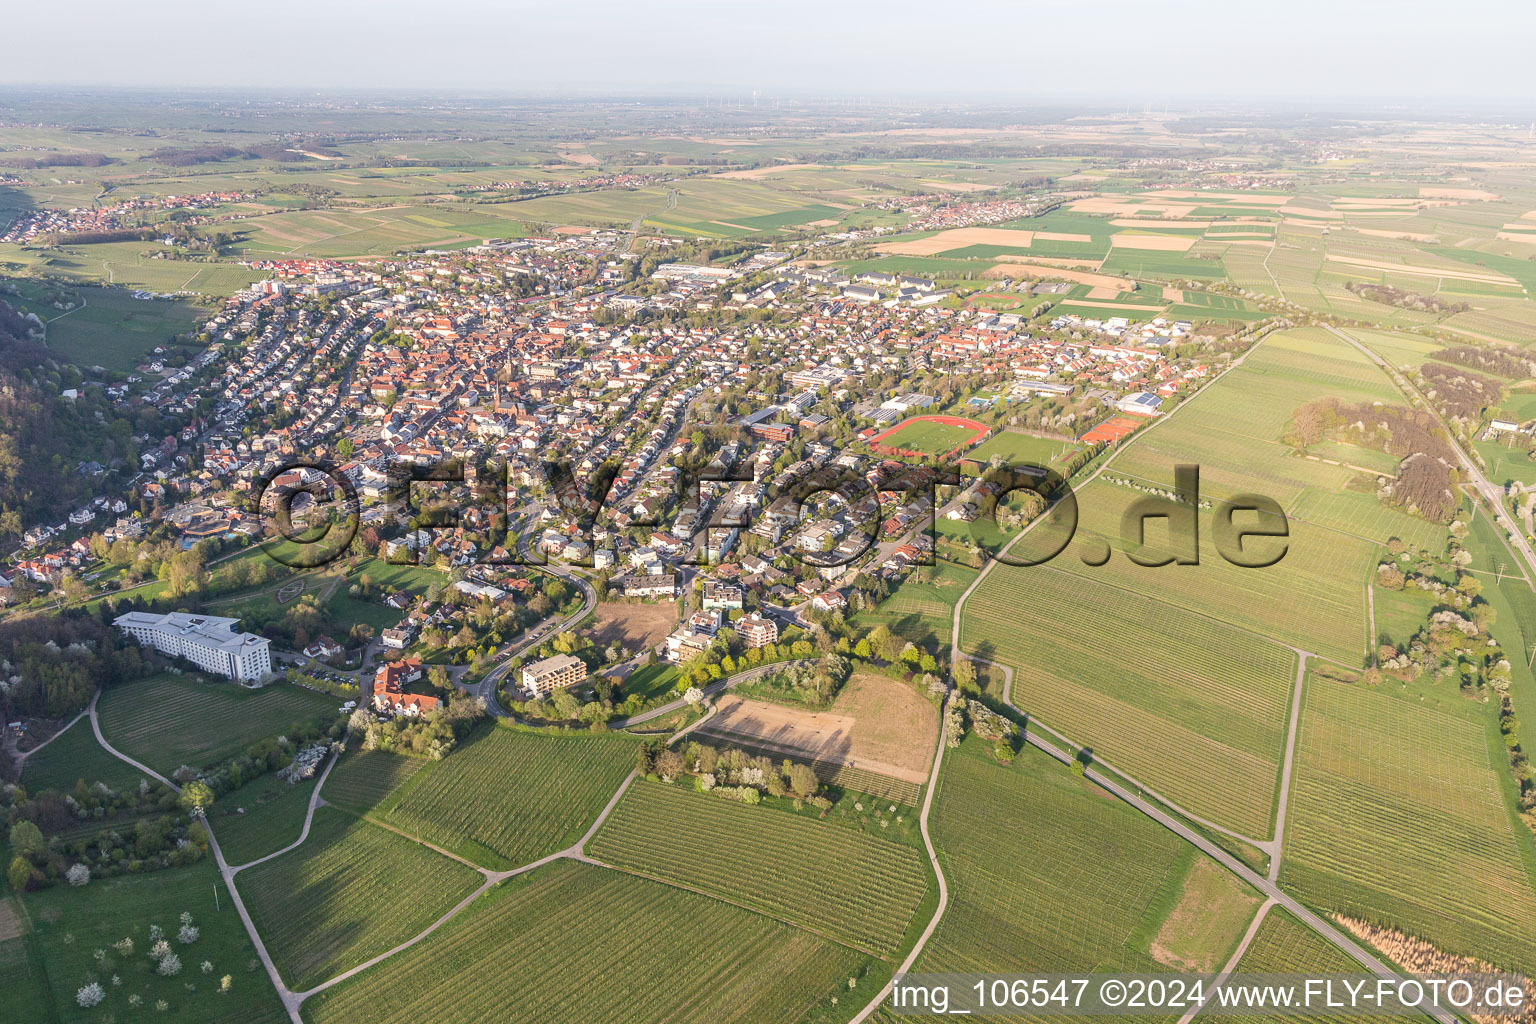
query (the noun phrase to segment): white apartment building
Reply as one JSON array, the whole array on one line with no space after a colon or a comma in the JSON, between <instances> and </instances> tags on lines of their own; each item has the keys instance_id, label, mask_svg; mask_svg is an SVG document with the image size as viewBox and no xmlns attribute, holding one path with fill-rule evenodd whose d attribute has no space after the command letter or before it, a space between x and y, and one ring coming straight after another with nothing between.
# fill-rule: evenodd
<instances>
[{"instance_id":1,"label":"white apartment building","mask_svg":"<svg viewBox=\"0 0 1536 1024\"><path fill-rule=\"evenodd\" d=\"M269 640L249 633L236 632L239 619L177 612L162 614L129 612L114 619L114 624L142 645L151 646L164 653L185 658L206 671L240 681L260 679L271 671Z\"/></svg>"}]
</instances>

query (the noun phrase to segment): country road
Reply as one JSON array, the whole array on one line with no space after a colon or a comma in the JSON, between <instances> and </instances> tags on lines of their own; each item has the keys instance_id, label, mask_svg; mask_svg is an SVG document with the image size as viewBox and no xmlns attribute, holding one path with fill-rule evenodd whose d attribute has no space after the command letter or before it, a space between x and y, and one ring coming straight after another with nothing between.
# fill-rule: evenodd
<instances>
[{"instance_id":1,"label":"country road","mask_svg":"<svg viewBox=\"0 0 1536 1024\"><path fill-rule=\"evenodd\" d=\"M1091 765L1084 770L1084 777L1172 832L1238 876L1267 898L1261 913L1273 905L1281 906L1372 974L1385 978L1397 978L1395 971L1280 888L1278 882L1292 770L1297 739L1307 660L1316 655L1290 646L1299 659L1293 688L1286 745L1282 762L1274 838L1268 841L1257 841L1204 821L1157 795L1153 797L1184 817L1259 847L1271 856L1268 874L1262 876L1208 838ZM1061 735L1032 719L1012 701L1013 669L999 665L1005 672L1003 702L1026 717L1024 741L1069 767L1076 759L1070 746L1063 748L1046 739L1042 732ZM957 600L952 615L951 664L957 657L970 657L961 652L961 626L965 603L1000 562L990 560ZM1221 378L1235 369L1263 343L1262 339L1209 382L1198 394L1143 430L1138 439L1208 393ZM1090 482L1111 465L1127 446L1118 447L1082 484ZM1046 519L1043 515L1026 525L1003 550L1017 544L1034 526ZM905 971L916 958L932 930L931 925L901 969ZM1432 1013L1443 1024L1454 1024L1455 1016L1442 1010ZM878 1006L878 998L854 1022L861 1021ZM1250 941L1257 926L1252 925L1244 943Z\"/></svg>"},{"instance_id":2,"label":"country road","mask_svg":"<svg viewBox=\"0 0 1536 1024\"><path fill-rule=\"evenodd\" d=\"M1524 561L1528 583L1536 577L1536 554L1520 527L1510 516L1503 503L1504 489L1490 482L1464 448L1439 411L1406 376L1372 350L1345 332L1330 325L1324 325L1328 331L1355 348L1386 373L1400 391L1411 398L1417 399L1422 408L1431 414L1446 434L1451 447L1473 486L1492 510L1496 522L1509 536L1509 542Z\"/></svg>"}]
</instances>

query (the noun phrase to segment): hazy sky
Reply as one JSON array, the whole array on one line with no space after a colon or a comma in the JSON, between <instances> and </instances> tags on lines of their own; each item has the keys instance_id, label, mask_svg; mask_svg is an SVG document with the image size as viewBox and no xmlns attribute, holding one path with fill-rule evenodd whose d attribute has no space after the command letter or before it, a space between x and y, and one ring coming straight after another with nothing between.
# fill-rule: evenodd
<instances>
[{"instance_id":1,"label":"hazy sky","mask_svg":"<svg viewBox=\"0 0 1536 1024\"><path fill-rule=\"evenodd\" d=\"M969 0L917 3L900 0L586 0L542 3L502 0L64 0L7 3L5 58L0 63L0 83L189 87L429 89L526 92L743 92L918 97L997 97L1046 104L1088 97L1131 102L1276 98L1339 102L1477 98L1521 105L1536 100L1536 79L1527 50L1536 33L1536 3L1526 0L1432 3L1415 0L1170 0L1136 3L1119 0Z\"/></svg>"}]
</instances>

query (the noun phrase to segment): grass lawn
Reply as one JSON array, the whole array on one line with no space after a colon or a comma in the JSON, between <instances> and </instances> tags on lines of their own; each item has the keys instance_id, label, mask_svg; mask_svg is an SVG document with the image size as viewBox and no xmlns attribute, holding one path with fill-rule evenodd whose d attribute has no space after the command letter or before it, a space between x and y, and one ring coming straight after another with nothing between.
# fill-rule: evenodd
<instances>
[{"instance_id":1,"label":"grass lawn","mask_svg":"<svg viewBox=\"0 0 1536 1024\"><path fill-rule=\"evenodd\" d=\"M587 849L597 859L714 893L779 919L812 927L868 950L888 955L899 947L913 913L928 888L927 874L919 852L911 846L888 842L830 822L810 819L761 806L755 807L671 785L639 779L630 788ZM750 859L718 855L729 848L754 851Z\"/></svg>"},{"instance_id":2,"label":"grass lawn","mask_svg":"<svg viewBox=\"0 0 1536 1024\"><path fill-rule=\"evenodd\" d=\"M590 1024L693 1020L737 1024L799 1020L809 1010L827 1007L835 995L856 1004L847 980L860 975L869 958L816 935L710 898L615 871L561 861L498 886L420 944L394 958L379 972L366 972L305 1003L304 1017L313 1024L467 1024L491 1020L511 1024L575 1021ZM541 950L536 969L516 969L530 950ZM473 972L475 985L464 984L465 972Z\"/></svg>"},{"instance_id":3,"label":"grass lawn","mask_svg":"<svg viewBox=\"0 0 1536 1024\"><path fill-rule=\"evenodd\" d=\"M1034 435L1010 430L1006 430L996 434L969 453L968 457L985 465L995 454L1004 456L1010 465L1035 465L1043 467L1057 466L1080 447L1077 443L1058 439L1038 437Z\"/></svg>"},{"instance_id":4,"label":"grass lawn","mask_svg":"<svg viewBox=\"0 0 1536 1024\"><path fill-rule=\"evenodd\" d=\"M975 578L977 570L939 559L934 566L919 566L877 607L857 614L859 624L871 626L884 622L896 633L916 643L945 645L950 642L951 621L955 602Z\"/></svg>"},{"instance_id":5,"label":"grass lawn","mask_svg":"<svg viewBox=\"0 0 1536 1024\"><path fill-rule=\"evenodd\" d=\"M238 875L237 884L284 980L293 988L304 990L404 942L475 890L483 880L477 872L406 838L335 809L318 809L309 838L299 848ZM401 886L411 888L409 898L402 898Z\"/></svg>"},{"instance_id":6,"label":"grass lawn","mask_svg":"<svg viewBox=\"0 0 1536 1024\"><path fill-rule=\"evenodd\" d=\"M98 712L104 737L114 746L167 776L183 763L201 767L235 755L255 741L282 733L298 722L335 716L339 699L282 682L257 690L247 690L227 681L202 684L189 675L162 674L107 689L98 702Z\"/></svg>"},{"instance_id":7,"label":"grass lawn","mask_svg":"<svg viewBox=\"0 0 1536 1024\"><path fill-rule=\"evenodd\" d=\"M1376 636L1379 642L1387 642L1404 649L1415 633L1426 624L1431 610L1436 606L1436 600L1433 595L1412 585L1402 590L1393 591L1380 587L1373 587L1373 594Z\"/></svg>"},{"instance_id":8,"label":"grass lawn","mask_svg":"<svg viewBox=\"0 0 1536 1024\"><path fill-rule=\"evenodd\" d=\"M484 727L441 761L428 763L371 813L381 820L484 866L499 869L512 868L558 850L579 839L635 765L638 740L616 734L537 734L500 726Z\"/></svg>"},{"instance_id":9,"label":"grass lawn","mask_svg":"<svg viewBox=\"0 0 1536 1024\"><path fill-rule=\"evenodd\" d=\"M653 666L642 666L634 671L625 679L620 692L625 696L636 694L648 700L675 694L679 674L676 666L662 663Z\"/></svg>"},{"instance_id":10,"label":"grass lawn","mask_svg":"<svg viewBox=\"0 0 1536 1024\"><path fill-rule=\"evenodd\" d=\"M60 1008L60 1020L85 1019L76 1008L75 991L92 980L100 981L108 994L89 1020L115 1014L119 1020L148 1019L203 1024L212 1020L242 1024L282 1024L287 1018L210 858L194 866L91 882L84 890L61 886L26 895L22 900L36 929L33 950L43 960L54 1004ZM150 947L149 928L154 923L163 929L184 966L177 977L161 977L147 954ZM201 935L189 946L176 942L180 913L189 911ZM125 958L111 947L122 938L132 938L135 950ZM231 976L230 992L218 993L221 977ZM106 950L105 964L98 964L92 956L97 948ZM159 999L169 1004L165 1012L154 1012ZM205 959L213 965L206 975L199 967ZM138 995L143 1005L136 1010L129 1000ZM114 974L123 979L120 987L108 983Z\"/></svg>"}]
</instances>

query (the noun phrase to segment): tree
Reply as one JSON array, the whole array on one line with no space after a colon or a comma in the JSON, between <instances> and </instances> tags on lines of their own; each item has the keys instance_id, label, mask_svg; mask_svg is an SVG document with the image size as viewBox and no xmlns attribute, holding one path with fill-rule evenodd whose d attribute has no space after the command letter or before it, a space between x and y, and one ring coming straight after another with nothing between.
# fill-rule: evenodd
<instances>
[{"instance_id":1,"label":"tree","mask_svg":"<svg viewBox=\"0 0 1536 1024\"><path fill-rule=\"evenodd\" d=\"M12 826L10 833L10 843L15 854L33 862L40 860L46 854L47 844L39 827L33 822L24 820Z\"/></svg>"},{"instance_id":2,"label":"tree","mask_svg":"<svg viewBox=\"0 0 1536 1024\"><path fill-rule=\"evenodd\" d=\"M192 780L183 786L179 801L180 807L194 814L199 814L214 801L214 795L212 791L206 784L199 780Z\"/></svg>"},{"instance_id":3,"label":"tree","mask_svg":"<svg viewBox=\"0 0 1536 1024\"><path fill-rule=\"evenodd\" d=\"M962 657L955 659L952 670L952 674L958 687L962 690L969 690L975 687L977 675L974 665L970 660Z\"/></svg>"},{"instance_id":4,"label":"tree","mask_svg":"<svg viewBox=\"0 0 1536 1024\"><path fill-rule=\"evenodd\" d=\"M17 892L29 891L42 881L42 874L28 862L24 857L16 856L11 863L8 873L8 880L12 889Z\"/></svg>"},{"instance_id":5,"label":"tree","mask_svg":"<svg viewBox=\"0 0 1536 1024\"><path fill-rule=\"evenodd\" d=\"M792 764L787 775L791 791L799 798L804 799L814 795L820 787L820 783L813 770L804 764Z\"/></svg>"},{"instance_id":6,"label":"tree","mask_svg":"<svg viewBox=\"0 0 1536 1024\"><path fill-rule=\"evenodd\" d=\"M89 881L91 876L90 868L83 864L77 863L69 868L66 874L66 880L70 886L78 887L86 885Z\"/></svg>"}]
</instances>

